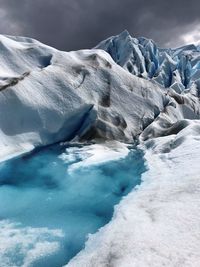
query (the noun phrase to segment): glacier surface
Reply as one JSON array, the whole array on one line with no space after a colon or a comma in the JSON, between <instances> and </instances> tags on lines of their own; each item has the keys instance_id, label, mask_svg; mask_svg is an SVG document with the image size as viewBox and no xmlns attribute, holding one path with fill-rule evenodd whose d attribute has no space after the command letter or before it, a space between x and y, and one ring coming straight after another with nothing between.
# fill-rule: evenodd
<instances>
[{"instance_id":1,"label":"glacier surface","mask_svg":"<svg viewBox=\"0 0 200 267\"><path fill-rule=\"evenodd\" d=\"M126 31L118 36L112 37L96 46L108 51L111 55L100 49L84 50L69 52L63 52L47 46L32 39L20 37L0 36L0 43L1 47L0 60L1 75L0 80L0 159L4 160L37 147L55 143L61 141L113 140L117 140L125 142L133 142L143 133L143 139L157 136L168 135L171 129L177 128L177 124L184 124L184 119L198 119L200 114L199 107L198 71L194 79L190 79L184 89L179 92L170 83L166 85L161 82L156 83L155 80L159 75L168 77L173 75L168 72L172 63L178 76L182 75L179 83L185 86L183 73L188 73L186 64L182 62L186 55L191 65L198 69L199 64L198 47L189 46L171 51L164 51L156 47L151 40L131 38ZM158 75L149 76L147 66L149 61L156 63ZM128 63L133 64L133 68L138 71L127 71ZM161 59L163 53L169 60L165 65ZM183 70L176 69L179 64ZM174 56L178 60L174 64Z\"/></svg>"},{"instance_id":2,"label":"glacier surface","mask_svg":"<svg viewBox=\"0 0 200 267\"><path fill-rule=\"evenodd\" d=\"M163 266L174 267L178 266L185 267L200 267L200 261L200 178L199 180L200 168L199 162L200 156L200 125L199 121L192 121L189 125L177 134L152 139L141 144L145 152L145 157L148 170L142 176L143 183L140 185L139 190L131 192L126 198L124 198L116 208L112 221L103 228L96 234L91 236L84 250L67 265L67 267L103 267L107 266L128 267L158 267Z\"/></svg>"},{"instance_id":3,"label":"glacier surface","mask_svg":"<svg viewBox=\"0 0 200 267\"><path fill-rule=\"evenodd\" d=\"M68 165L68 176L78 174L82 177L81 169L95 170L95 173L86 173L90 179L84 179L83 190L92 178L98 179L97 164L106 165L113 159L128 157L128 147L122 143L137 143L144 152L148 170L142 176L143 182L137 190L130 193L116 207L112 220L97 233L90 236L85 248L73 259L69 262L68 266L95 267L115 266L132 267L154 267L167 266L200 267L199 240L200 196L199 191L200 107L200 46L190 45L174 49L161 49L151 40L143 38L132 38L126 30L119 35L111 37L97 45L94 49L68 52L59 51L30 38L0 35L0 157L1 165L0 174L1 188L1 230L0 251L6 267L16 262L25 266L31 266L36 263L45 266L42 257L50 264L53 255L59 255L68 260L82 248L89 232L94 232L110 220L112 211L103 224L95 222L89 230L80 229L81 241L74 251L63 249L61 240L65 240L66 231L58 222L52 223L53 227L47 227L33 216L35 210L41 220L45 213L50 223L57 218L51 214L64 214L66 200L70 195L63 194L60 198L54 195L54 205L47 210L45 204L49 200L47 192L52 190L56 183L66 189L58 171L65 173L65 166L57 169L53 161ZM54 160L47 154L40 158L39 148L63 141L64 146L75 144ZM128 175L138 169L128 161L127 173L119 174L121 159L115 169L118 173L115 181L125 182ZM24 153L24 158L28 157L26 153L32 149L35 156L26 167L22 157L11 159ZM43 179L32 178L31 168L35 169ZM10 216L14 210L13 201L20 207L15 217ZM109 200L110 211L118 201ZM81 146L93 142L89 149ZM104 176L102 185L110 182ZM98 195L103 197L105 192L101 189ZM66 216L60 216L62 226ZM87 229L90 220L85 218ZM121 145L112 141L121 141ZM24 221L24 225L20 224L19 220ZM24 191L19 193L21 186ZM59 261L59 256L53 259ZM88 201L85 197L81 201ZM114 188L109 184L111 190Z\"/></svg>"}]
</instances>

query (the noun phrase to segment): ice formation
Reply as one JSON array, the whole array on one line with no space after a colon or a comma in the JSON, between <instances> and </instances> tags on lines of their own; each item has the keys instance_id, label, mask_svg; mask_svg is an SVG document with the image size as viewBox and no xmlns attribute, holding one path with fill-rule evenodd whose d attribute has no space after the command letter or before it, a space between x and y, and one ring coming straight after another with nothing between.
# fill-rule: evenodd
<instances>
[{"instance_id":1,"label":"ice formation","mask_svg":"<svg viewBox=\"0 0 200 267\"><path fill-rule=\"evenodd\" d=\"M0 55L0 66L3 71L1 79L0 110L0 153L2 158L8 158L10 154L15 154L32 149L35 147L54 143L60 141L74 140L81 141L98 138L131 141L150 123L169 102L169 97L165 95L159 87L147 81L135 77L116 64L107 53L102 50L86 50L74 52L62 52L46 46L34 40L17 37L0 36L0 41L2 48Z\"/></svg>"},{"instance_id":2,"label":"ice formation","mask_svg":"<svg viewBox=\"0 0 200 267\"><path fill-rule=\"evenodd\" d=\"M119 35L111 37L106 40L101 42L96 48L104 50L109 53L115 62L134 75L155 81L162 86L166 88L170 87L179 93L189 88L194 84L199 92L200 88L200 46L189 45L175 49L160 49L152 40L141 37L142 38L132 38L126 30Z\"/></svg>"},{"instance_id":3,"label":"ice formation","mask_svg":"<svg viewBox=\"0 0 200 267\"><path fill-rule=\"evenodd\" d=\"M0 36L1 53L0 58L1 75L0 80L0 155L2 159L9 158L9 156L33 149L35 147L54 143L60 141L68 141L73 140L82 141L100 138L104 139L113 139L128 142L133 142L147 128L145 139L151 136L158 136L168 134L169 128L179 121L192 118L199 118L199 93L198 66L200 66L198 47L188 46L174 50L161 50L151 41L143 38L133 39L126 31L118 36L113 37L99 44L98 47L108 51L112 57L102 50L97 49L72 52L62 52L49 47L29 38L4 36ZM182 89L178 91L172 85L178 81ZM171 87L166 89L160 85ZM151 125L155 122L160 126ZM170 77L174 79L165 81Z\"/></svg>"},{"instance_id":4,"label":"ice formation","mask_svg":"<svg viewBox=\"0 0 200 267\"><path fill-rule=\"evenodd\" d=\"M138 143L145 153L146 164L149 169L142 176L144 182L136 192L132 192L120 202L110 223L89 239L84 250L68 264L75 267L136 266L148 267L167 266L200 267L199 238L199 188L200 110L200 46L190 45L174 49L161 49L151 40L143 38L132 38L126 30L119 35L111 37L97 45L94 49L69 52L63 52L47 46L33 39L0 35L0 162L39 147L60 142L76 144L94 142L89 150L77 147L59 156L59 160L70 163L69 172L72 174L84 167L93 168L98 161L105 165L108 160L128 155L127 146L121 145L116 149L111 140L116 140L125 143ZM33 248L33 244L28 239L33 237L35 248L31 249L27 261L29 266L33 256L38 258L38 252L45 242L49 256L59 250L59 241L63 236L63 232L56 228L48 229L38 225L33 233L29 227L24 227L21 248L23 252L28 247ZM8 233L2 240L7 240L8 235L16 241L21 232L21 225L16 225L9 219L6 226L3 217L1 222ZM5 182L13 181L12 170L9 174L9 161L1 164L5 164L4 174L9 175L2 183L1 189L5 190ZM102 146L107 139L113 151L110 155L110 148ZM5 246L9 250L12 246L12 241ZM5 250L0 241L0 253ZM0 177L2 182L2 170L0 170ZM17 244L15 250L20 251ZM76 162L78 156L81 162Z\"/></svg>"}]
</instances>

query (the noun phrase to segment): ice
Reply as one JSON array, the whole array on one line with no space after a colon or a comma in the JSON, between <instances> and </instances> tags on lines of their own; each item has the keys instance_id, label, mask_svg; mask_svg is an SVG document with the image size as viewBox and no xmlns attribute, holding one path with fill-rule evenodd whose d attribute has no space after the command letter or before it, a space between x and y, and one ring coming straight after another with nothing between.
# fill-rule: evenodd
<instances>
[{"instance_id":1,"label":"ice","mask_svg":"<svg viewBox=\"0 0 200 267\"><path fill-rule=\"evenodd\" d=\"M0 79L0 161L10 158L15 155L19 155L35 148L63 141L80 142L114 140L125 142L134 142L147 129L152 133L145 135L151 137L165 135L168 131L159 130L159 126L155 129L151 126L163 124L163 117L166 121L165 124L172 124L185 119L198 119L200 114L199 103L199 50L193 46L189 46L176 49L159 49L152 40L141 38L132 38L126 30L118 36L109 38L101 43L96 49L67 52L59 51L32 39L20 37L13 37L0 35L0 43L2 47L0 55L0 68L2 72Z\"/></svg>"},{"instance_id":2,"label":"ice","mask_svg":"<svg viewBox=\"0 0 200 267\"><path fill-rule=\"evenodd\" d=\"M188 88L197 80L199 76L195 76L195 71L198 65L194 65L198 62L200 62L200 56L199 47L194 45L188 45L180 48L174 49L164 49L160 48L151 40L142 37L136 38L131 37L127 31L125 31L120 34L116 36L111 37L97 45L96 48L102 49L106 51L111 55L115 62L121 66L126 69L131 73L140 77L149 78L154 80L164 87L171 87L173 84L172 80L173 74L176 71L181 78L181 84L183 87L179 87L182 91L186 88Z\"/></svg>"},{"instance_id":3,"label":"ice","mask_svg":"<svg viewBox=\"0 0 200 267\"><path fill-rule=\"evenodd\" d=\"M153 266L157 267L164 266L199 267L200 261L200 233L199 229L200 207L200 181L199 177L200 169L199 161L200 139L200 125L199 121L188 121L187 127L183 129L177 134L153 139L149 140L142 144L147 162L147 166L148 170L142 175L143 182L137 191L132 192L124 199L120 202L115 211L112 221L95 234L90 236L89 240L86 244L86 248L77 255L67 266L70 267L103 267L107 266L130 267L149 267Z\"/></svg>"},{"instance_id":4,"label":"ice","mask_svg":"<svg viewBox=\"0 0 200 267\"><path fill-rule=\"evenodd\" d=\"M65 161L69 161L73 163L69 168L69 171L73 171L81 167L89 167L93 165L96 165L104 163L115 160L119 160L127 156L129 153L128 145L122 144L120 142L114 141L108 141L110 142L105 142L101 144L93 144L89 146L85 146L78 148L69 148L59 157ZM81 159L81 161L77 162L78 159Z\"/></svg>"},{"instance_id":5,"label":"ice","mask_svg":"<svg viewBox=\"0 0 200 267\"><path fill-rule=\"evenodd\" d=\"M40 228L26 227L18 223L7 220L0 220L0 253L1 267L17 266L24 267L33 266L36 262L38 267L45 266L40 264L41 258L46 255L46 257L50 263L52 264L48 266L55 266L57 261L55 255L61 250L60 243L64 236L63 232L61 230L57 229ZM54 258L50 257L54 254Z\"/></svg>"},{"instance_id":6,"label":"ice","mask_svg":"<svg viewBox=\"0 0 200 267\"><path fill-rule=\"evenodd\" d=\"M6 266L17 266L54 267L64 265L71 259L69 266L81 267L130 266L155 267L165 266L200 267L199 240L199 192L200 106L199 102L200 90L200 51L198 46L190 45L174 49L161 49L152 40L131 37L126 30L119 35L109 38L98 45L95 49L67 52L59 51L29 38L5 36L0 35L0 162L0 216L3 232L0 241L1 265ZM142 176L142 183L138 190L131 189L141 183L140 175L145 169L141 152L130 148L132 143L139 144L144 151L148 169ZM83 249L89 233L97 233L91 236ZM41 148L51 144L58 144L43 149ZM113 215L114 206L120 202ZM78 255L72 259L80 251Z\"/></svg>"},{"instance_id":7,"label":"ice","mask_svg":"<svg viewBox=\"0 0 200 267\"><path fill-rule=\"evenodd\" d=\"M141 114L145 114L151 122L155 116L155 105L157 110L162 110L168 99L159 87L149 82L135 77L115 63L106 51L94 49L69 52L62 52L44 45L34 40L18 37L0 36L0 41L4 47L0 54L1 63L0 67L10 75L1 76L0 83L0 160L4 159L27 151L28 146L30 149L62 141L85 141L98 139L131 142L142 132L144 123Z\"/></svg>"},{"instance_id":8,"label":"ice","mask_svg":"<svg viewBox=\"0 0 200 267\"><path fill-rule=\"evenodd\" d=\"M4 267L22 266L27 267L31 266L38 267L52 267L61 266L65 264L83 248L88 235L95 232L101 227L109 222L113 215L114 205L118 204L122 197L126 195L136 186L140 184L141 173L145 170L144 164L141 152L125 145L111 142L104 145L73 146L57 145L30 153L12 160L2 162L0 165L0 219L1 231L0 238L0 252L1 266ZM105 159L98 158L98 153L104 150Z\"/></svg>"}]
</instances>

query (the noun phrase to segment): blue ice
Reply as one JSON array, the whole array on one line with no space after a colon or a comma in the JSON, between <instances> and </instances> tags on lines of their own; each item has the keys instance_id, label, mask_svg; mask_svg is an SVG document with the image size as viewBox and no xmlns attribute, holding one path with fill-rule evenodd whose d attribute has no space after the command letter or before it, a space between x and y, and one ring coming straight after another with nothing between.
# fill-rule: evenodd
<instances>
[{"instance_id":1,"label":"blue ice","mask_svg":"<svg viewBox=\"0 0 200 267\"><path fill-rule=\"evenodd\" d=\"M27 228L32 229L44 228L49 230L59 229L64 233L55 239L59 242L59 247L55 252L47 253L41 253L40 257L33 259L30 266L37 267L55 267L64 265L82 249L83 249L89 233L94 233L101 227L108 223L111 219L113 214L114 206L137 185L141 183L141 174L145 168L141 151L131 148L127 158L107 162L102 164L77 169L72 172L67 171L72 163L70 160L67 162L62 160L59 156L66 151L66 146L54 145L43 149L38 150L26 155L0 164L0 222L5 221L14 222L18 224L18 228L23 229ZM20 252L22 249L19 244L18 250L10 251L8 255L11 266L23 266L25 263L25 254L30 254L29 247L26 247L26 251ZM46 235L45 241L51 242L56 241ZM77 162L81 160L78 156L73 161Z\"/></svg>"}]
</instances>

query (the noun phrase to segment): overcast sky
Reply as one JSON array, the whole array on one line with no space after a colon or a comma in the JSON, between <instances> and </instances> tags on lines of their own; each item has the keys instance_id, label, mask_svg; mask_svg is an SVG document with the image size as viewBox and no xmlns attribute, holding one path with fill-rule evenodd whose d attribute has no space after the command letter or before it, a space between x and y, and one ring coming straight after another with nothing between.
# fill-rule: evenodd
<instances>
[{"instance_id":1,"label":"overcast sky","mask_svg":"<svg viewBox=\"0 0 200 267\"><path fill-rule=\"evenodd\" d=\"M0 34L21 35L31 37L62 50L75 50L83 48L91 48L104 39L112 35L116 35L125 29L129 31L132 36L142 36L150 38L157 42L159 46L168 47L175 47L187 43L196 42L200 41L200 0L0 0Z\"/></svg>"}]
</instances>

